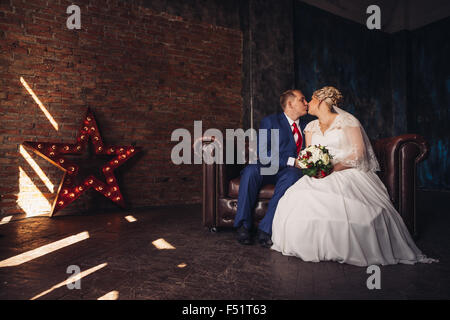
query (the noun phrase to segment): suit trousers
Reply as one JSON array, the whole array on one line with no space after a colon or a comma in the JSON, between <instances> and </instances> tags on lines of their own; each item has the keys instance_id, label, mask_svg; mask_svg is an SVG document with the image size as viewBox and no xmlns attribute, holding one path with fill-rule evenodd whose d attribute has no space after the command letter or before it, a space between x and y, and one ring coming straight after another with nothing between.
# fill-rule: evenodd
<instances>
[{"instance_id":1,"label":"suit trousers","mask_svg":"<svg viewBox=\"0 0 450 320\"><path fill-rule=\"evenodd\" d=\"M274 194L269 203L268 208L264 217L260 222L258 226L259 229L271 235L272 231L272 223L278 202L284 194L286 190L303 176L302 171L295 167L288 166L279 170L275 175L261 175L260 168L261 164L251 164L242 169L239 187L237 210L234 222L234 227L239 227L242 225L249 230L253 226L252 214L261 187L267 184L275 184Z\"/></svg>"}]
</instances>

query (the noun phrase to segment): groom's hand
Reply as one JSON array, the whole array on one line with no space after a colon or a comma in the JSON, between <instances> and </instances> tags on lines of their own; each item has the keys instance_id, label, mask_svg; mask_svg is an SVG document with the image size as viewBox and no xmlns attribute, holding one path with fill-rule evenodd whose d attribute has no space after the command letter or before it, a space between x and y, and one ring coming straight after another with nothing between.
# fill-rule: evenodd
<instances>
[{"instance_id":1,"label":"groom's hand","mask_svg":"<svg viewBox=\"0 0 450 320\"><path fill-rule=\"evenodd\" d=\"M294 166L299 169L302 169L299 164L299 160L297 159L295 159Z\"/></svg>"}]
</instances>

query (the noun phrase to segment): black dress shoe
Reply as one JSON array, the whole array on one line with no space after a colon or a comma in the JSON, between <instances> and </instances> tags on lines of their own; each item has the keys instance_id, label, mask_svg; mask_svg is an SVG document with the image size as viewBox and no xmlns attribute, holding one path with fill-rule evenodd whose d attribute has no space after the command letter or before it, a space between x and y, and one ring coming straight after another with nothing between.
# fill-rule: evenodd
<instances>
[{"instance_id":1,"label":"black dress shoe","mask_svg":"<svg viewBox=\"0 0 450 320\"><path fill-rule=\"evenodd\" d=\"M249 245L251 244L251 240L249 230L243 225L237 229L237 239L239 243L245 245Z\"/></svg>"},{"instance_id":2,"label":"black dress shoe","mask_svg":"<svg viewBox=\"0 0 450 320\"><path fill-rule=\"evenodd\" d=\"M271 235L263 231L258 229L258 241L260 245L266 248L270 248L273 244L272 240L271 239Z\"/></svg>"}]
</instances>

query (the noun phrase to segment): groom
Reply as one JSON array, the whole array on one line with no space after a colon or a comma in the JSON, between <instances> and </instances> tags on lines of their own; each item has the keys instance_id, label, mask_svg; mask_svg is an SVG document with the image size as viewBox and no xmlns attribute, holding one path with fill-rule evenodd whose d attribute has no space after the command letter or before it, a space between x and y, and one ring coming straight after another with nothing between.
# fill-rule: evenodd
<instances>
[{"instance_id":1,"label":"groom","mask_svg":"<svg viewBox=\"0 0 450 320\"><path fill-rule=\"evenodd\" d=\"M251 244L250 233L250 229L252 226L252 212L256 203L258 194L262 186L266 184L275 184L274 194L269 203L267 211L264 217L260 222L258 228L258 242L264 247L270 247L272 244L271 238L272 228L272 223L278 202L288 188L296 182L302 175L301 170L295 166L295 160L300 150L305 147L303 130L309 121L305 120L299 120L299 118L307 114L308 104L306 98L300 90L289 90L281 94L280 99L280 104L283 112L281 113L270 115L262 119L260 129L266 129L270 138L270 129L279 129L279 157L278 172L273 175L261 175L261 163L249 164L241 173L241 178L239 188L237 212L233 226L237 228L238 242L245 245ZM258 139L258 149L266 151L270 156L270 142L262 146Z\"/></svg>"}]
</instances>

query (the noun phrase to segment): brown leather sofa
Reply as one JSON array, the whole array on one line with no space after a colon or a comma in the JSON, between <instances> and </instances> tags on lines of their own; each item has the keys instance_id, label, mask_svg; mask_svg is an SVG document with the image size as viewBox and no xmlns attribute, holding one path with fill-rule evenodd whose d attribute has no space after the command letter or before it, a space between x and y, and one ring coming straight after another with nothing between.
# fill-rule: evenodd
<instances>
[{"instance_id":1,"label":"brown leather sofa","mask_svg":"<svg viewBox=\"0 0 450 320\"><path fill-rule=\"evenodd\" d=\"M416 221L416 165L427 157L429 149L424 137L414 134L406 134L400 136L382 139L372 142L381 170L378 174L386 186L392 201L413 236L417 237L418 233ZM236 213L240 178L240 172L246 165L232 164L209 164L203 163L203 224L214 232L220 227L232 227ZM266 185L260 190L259 195L254 211L254 224L257 225L264 215L274 190L274 185ZM203 137L203 147L213 142L214 138Z\"/></svg>"}]
</instances>

